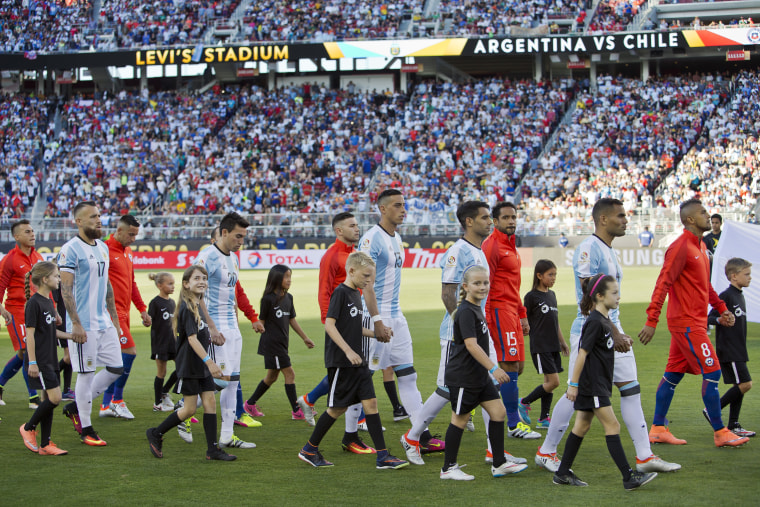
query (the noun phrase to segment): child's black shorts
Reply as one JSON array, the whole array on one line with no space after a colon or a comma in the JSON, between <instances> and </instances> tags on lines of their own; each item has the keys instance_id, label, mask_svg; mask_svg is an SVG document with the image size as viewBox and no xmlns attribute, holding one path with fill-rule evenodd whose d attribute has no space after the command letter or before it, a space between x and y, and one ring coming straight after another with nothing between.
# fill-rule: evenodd
<instances>
[{"instance_id":1,"label":"child's black shorts","mask_svg":"<svg viewBox=\"0 0 760 507\"><path fill-rule=\"evenodd\" d=\"M60 386L59 372L48 368L40 370L40 376L35 378L35 377L28 376L30 388L37 390L46 390L55 388ZM28 368L28 364L25 362L22 368Z\"/></svg>"},{"instance_id":2,"label":"child's black shorts","mask_svg":"<svg viewBox=\"0 0 760 507\"><path fill-rule=\"evenodd\" d=\"M272 370L280 370L291 366L291 361L289 355L264 355L264 363L265 369Z\"/></svg>"},{"instance_id":3,"label":"child's black shorts","mask_svg":"<svg viewBox=\"0 0 760 507\"><path fill-rule=\"evenodd\" d=\"M329 389L327 405L332 408L345 408L360 402L363 400L368 400L376 398L370 370L366 365L356 367L346 367L328 368L328 375Z\"/></svg>"},{"instance_id":4,"label":"child's black shorts","mask_svg":"<svg viewBox=\"0 0 760 507\"><path fill-rule=\"evenodd\" d=\"M203 378L183 378L179 379L175 387L175 393L185 395L199 395L204 392L216 392L216 386L213 377L208 376Z\"/></svg>"},{"instance_id":5,"label":"child's black shorts","mask_svg":"<svg viewBox=\"0 0 760 507\"><path fill-rule=\"evenodd\" d=\"M499 399L499 392L490 377L480 388L465 388L454 386L448 386L452 410L458 415L467 414L477 407L483 402Z\"/></svg>"},{"instance_id":6,"label":"child's black shorts","mask_svg":"<svg viewBox=\"0 0 760 507\"><path fill-rule=\"evenodd\" d=\"M531 354L534 366L539 374L545 374L560 373L564 371L561 364L561 355L559 351L554 352L540 353L533 353Z\"/></svg>"},{"instance_id":7,"label":"child's black shorts","mask_svg":"<svg viewBox=\"0 0 760 507\"><path fill-rule=\"evenodd\" d=\"M720 362L721 370L723 378L725 384L733 385L751 381L752 380L748 370L746 362Z\"/></svg>"},{"instance_id":8,"label":"child's black shorts","mask_svg":"<svg viewBox=\"0 0 760 507\"><path fill-rule=\"evenodd\" d=\"M595 396L584 396L579 394L574 403L574 409L578 411L593 411L594 409L611 406L611 402L609 397Z\"/></svg>"}]
</instances>

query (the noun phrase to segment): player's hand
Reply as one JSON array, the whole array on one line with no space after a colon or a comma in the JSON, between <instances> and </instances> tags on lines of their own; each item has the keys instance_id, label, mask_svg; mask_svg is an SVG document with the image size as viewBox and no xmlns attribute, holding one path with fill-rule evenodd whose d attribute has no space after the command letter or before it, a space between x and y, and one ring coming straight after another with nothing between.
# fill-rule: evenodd
<instances>
[{"instance_id":1,"label":"player's hand","mask_svg":"<svg viewBox=\"0 0 760 507\"><path fill-rule=\"evenodd\" d=\"M10 322L12 318L12 316L8 310L4 307L0 305L0 315L5 319L6 323Z\"/></svg>"},{"instance_id":2,"label":"player's hand","mask_svg":"<svg viewBox=\"0 0 760 507\"><path fill-rule=\"evenodd\" d=\"M520 321L521 326L523 335L528 335L530 332L530 326L527 318L521 318Z\"/></svg>"},{"instance_id":3,"label":"player's hand","mask_svg":"<svg viewBox=\"0 0 760 507\"><path fill-rule=\"evenodd\" d=\"M303 340L308 349L311 349L315 347L315 344L311 339L307 338Z\"/></svg>"},{"instance_id":4,"label":"player's hand","mask_svg":"<svg viewBox=\"0 0 760 507\"><path fill-rule=\"evenodd\" d=\"M613 336L614 346L614 350L621 353L626 352L630 350L632 346L632 340L629 335L624 334L620 333Z\"/></svg>"},{"instance_id":5,"label":"player's hand","mask_svg":"<svg viewBox=\"0 0 760 507\"><path fill-rule=\"evenodd\" d=\"M655 333L655 328L646 324L642 329L638 335L639 339L642 344L647 345L652 339Z\"/></svg>"},{"instance_id":6,"label":"player's hand","mask_svg":"<svg viewBox=\"0 0 760 507\"><path fill-rule=\"evenodd\" d=\"M374 323L374 328L375 336L377 340L383 343L389 342L392 336L392 329L384 325L382 321L378 321Z\"/></svg>"},{"instance_id":7,"label":"player's hand","mask_svg":"<svg viewBox=\"0 0 760 507\"><path fill-rule=\"evenodd\" d=\"M735 315L728 310L724 311L718 321L722 326L731 327L735 324Z\"/></svg>"},{"instance_id":8,"label":"player's hand","mask_svg":"<svg viewBox=\"0 0 760 507\"><path fill-rule=\"evenodd\" d=\"M258 320L252 323L252 329L256 332L260 334L264 332L265 332L265 327L262 321Z\"/></svg>"},{"instance_id":9,"label":"player's hand","mask_svg":"<svg viewBox=\"0 0 760 507\"><path fill-rule=\"evenodd\" d=\"M352 365L361 365L363 361L361 357L357 353L352 350L350 350L346 355L347 359L351 362Z\"/></svg>"},{"instance_id":10,"label":"player's hand","mask_svg":"<svg viewBox=\"0 0 760 507\"><path fill-rule=\"evenodd\" d=\"M568 357L570 352L570 350L566 342L562 341L560 343L561 354L566 357Z\"/></svg>"},{"instance_id":11,"label":"player's hand","mask_svg":"<svg viewBox=\"0 0 760 507\"><path fill-rule=\"evenodd\" d=\"M142 322L145 327L150 327L152 323L152 319L150 315L149 315L147 311L143 311L140 315L141 315Z\"/></svg>"},{"instance_id":12,"label":"player's hand","mask_svg":"<svg viewBox=\"0 0 760 507\"><path fill-rule=\"evenodd\" d=\"M566 392L566 395L568 399L572 402L576 401L578 393L578 388L573 386L569 386Z\"/></svg>"},{"instance_id":13,"label":"player's hand","mask_svg":"<svg viewBox=\"0 0 760 507\"><path fill-rule=\"evenodd\" d=\"M501 384L503 384L507 383L511 381L510 377L507 374L503 369L497 367L497 368L492 375L493 375L494 379Z\"/></svg>"},{"instance_id":14,"label":"player's hand","mask_svg":"<svg viewBox=\"0 0 760 507\"><path fill-rule=\"evenodd\" d=\"M30 364L28 368L28 373L29 377L31 377L35 378L39 377L39 370L38 365L34 364Z\"/></svg>"},{"instance_id":15,"label":"player's hand","mask_svg":"<svg viewBox=\"0 0 760 507\"><path fill-rule=\"evenodd\" d=\"M221 378L222 376L222 372L218 365L212 360L208 360L206 364L213 378Z\"/></svg>"},{"instance_id":16,"label":"player's hand","mask_svg":"<svg viewBox=\"0 0 760 507\"><path fill-rule=\"evenodd\" d=\"M82 344L87 342L87 337L85 332L81 324L72 324L72 334L71 332L72 337L71 339L76 343Z\"/></svg>"},{"instance_id":17,"label":"player's hand","mask_svg":"<svg viewBox=\"0 0 760 507\"><path fill-rule=\"evenodd\" d=\"M224 344L226 340L222 333L220 332L215 327L210 329L210 334L211 340L214 345L222 345Z\"/></svg>"},{"instance_id":18,"label":"player's hand","mask_svg":"<svg viewBox=\"0 0 760 507\"><path fill-rule=\"evenodd\" d=\"M60 315L56 310L56 317L55 322L56 326L61 326L63 323L62 317Z\"/></svg>"}]
</instances>

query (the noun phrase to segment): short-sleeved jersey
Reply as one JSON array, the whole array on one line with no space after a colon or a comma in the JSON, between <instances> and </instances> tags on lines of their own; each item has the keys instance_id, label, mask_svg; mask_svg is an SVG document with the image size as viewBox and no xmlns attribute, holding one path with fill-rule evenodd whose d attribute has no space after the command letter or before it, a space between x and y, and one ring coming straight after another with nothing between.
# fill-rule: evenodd
<instances>
[{"instance_id":1,"label":"short-sleeved jersey","mask_svg":"<svg viewBox=\"0 0 760 507\"><path fill-rule=\"evenodd\" d=\"M288 293L281 297L273 293L268 293L261 298L259 319L264 322L265 331L260 338L258 350L258 354L268 356L281 356L288 355L290 319L295 318L296 314L293 302L293 296Z\"/></svg>"},{"instance_id":2,"label":"short-sleeved jersey","mask_svg":"<svg viewBox=\"0 0 760 507\"><path fill-rule=\"evenodd\" d=\"M146 306L141 296L137 285L135 281L133 263L133 257L131 248L125 247L117 240L113 236L104 242L109 250L110 257L109 268L109 279L112 285L114 292L114 299L116 310L120 320L124 321L128 321L131 303L133 303L137 309L141 313L146 310Z\"/></svg>"},{"instance_id":3,"label":"short-sleeved jersey","mask_svg":"<svg viewBox=\"0 0 760 507\"><path fill-rule=\"evenodd\" d=\"M578 306L577 316L572 325L571 334L579 335L585 319L580 310L580 305L583 295L581 280L592 277L601 273L612 276L616 279L622 295L622 270L618 261L617 256L612 247L607 245L601 238L594 234L583 241L576 249L574 253L573 264L576 294L576 299ZM609 310L609 319L620 328L619 309Z\"/></svg>"},{"instance_id":4,"label":"short-sleeved jersey","mask_svg":"<svg viewBox=\"0 0 760 507\"><path fill-rule=\"evenodd\" d=\"M538 290L531 290L524 297L524 305L527 311L527 316L530 329L530 347L531 353L550 353L560 351L558 328L558 314L556 294L550 289L546 292Z\"/></svg>"},{"instance_id":5,"label":"short-sleeved jersey","mask_svg":"<svg viewBox=\"0 0 760 507\"><path fill-rule=\"evenodd\" d=\"M32 247L28 256L16 246L4 256L0 262L0 303L5 296L5 307L9 312L17 315L24 313L24 307L26 303L25 288L25 276L32 268L34 264L43 260L42 256ZM32 290L35 290L32 285Z\"/></svg>"},{"instance_id":6,"label":"short-sleeved jersey","mask_svg":"<svg viewBox=\"0 0 760 507\"><path fill-rule=\"evenodd\" d=\"M483 266L488 270L489 267L482 250L461 237L457 242L449 248L441 259L439 263L442 270L442 284L457 284L456 299L458 302L464 273L469 267L476 265ZM439 333L441 340L453 340L453 321L449 313L446 311L443 317ZM481 306L485 311L486 298L481 302Z\"/></svg>"},{"instance_id":7,"label":"short-sleeved jersey","mask_svg":"<svg viewBox=\"0 0 760 507\"><path fill-rule=\"evenodd\" d=\"M746 304L743 291L729 284L729 287L719 295L720 299L725 302L727 307L735 316L735 326L728 327L718 324L717 320L720 316L720 312L713 307L708 317L708 323L716 326L716 352L720 362L745 362L749 361L746 343L747 331Z\"/></svg>"},{"instance_id":8,"label":"short-sleeved jersey","mask_svg":"<svg viewBox=\"0 0 760 507\"><path fill-rule=\"evenodd\" d=\"M210 318L219 329L238 329L235 289L239 276L239 264L238 257L234 253L224 254L215 244L202 250L196 258L193 264L203 266L208 271L208 287L205 299Z\"/></svg>"},{"instance_id":9,"label":"short-sleeved jersey","mask_svg":"<svg viewBox=\"0 0 760 507\"><path fill-rule=\"evenodd\" d=\"M366 366L366 360L365 341L362 335L362 320L363 314L361 296L357 289L353 289L342 283L333 292L327 314L327 318L335 319L335 325L342 338L351 348L364 359L361 365L352 365L341 348L337 346L326 332L325 334L325 364L326 368L337 367L353 367Z\"/></svg>"},{"instance_id":10,"label":"short-sleeved jersey","mask_svg":"<svg viewBox=\"0 0 760 507\"><path fill-rule=\"evenodd\" d=\"M465 300L459 305L454 318L453 341L449 349L449 356L445 374L445 385L467 388L474 388L482 386L489 381L488 370L484 367L471 355L466 346L464 340L468 338L475 338L479 346L488 354L490 340L486 320L482 308Z\"/></svg>"},{"instance_id":11,"label":"short-sleeved jersey","mask_svg":"<svg viewBox=\"0 0 760 507\"><path fill-rule=\"evenodd\" d=\"M359 250L369 255L376 264L376 273L374 287L379 312L382 317L389 318L402 316L399 300L401 281L401 272L404 262L405 254L401 238L397 232L391 236L379 225L375 225L361 237L359 245Z\"/></svg>"},{"instance_id":12,"label":"short-sleeved jersey","mask_svg":"<svg viewBox=\"0 0 760 507\"><path fill-rule=\"evenodd\" d=\"M482 249L489 265L490 290L488 300L488 306L498 303L500 307L506 306L514 309L519 318L526 318L526 311L520 296L521 276L521 258L516 246L516 235L509 235L498 230L494 230L483 242Z\"/></svg>"},{"instance_id":13,"label":"short-sleeved jersey","mask_svg":"<svg viewBox=\"0 0 760 507\"><path fill-rule=\"evenodd\" d=\"M151 318L151 339L153 343L161 342L166 339L174 339L174 333L172 325L172 320L176 306L175 300L169 299L165 299L157 295L148 305L148 313Z\"/></svg>"},{"instance_id":14,"label":"short-sleeved jersey","mask_svg":"<svg viewBox=\"0 0 760 507\"><path fill-rule=\"evenodd\" d=\"M203 378L211 376L207 366L189 344L188 340L189 336L196 335L199 342L204 350L208 350L210 345L210 333L206 323L201 316L199 323L192 312L188 307L185 301L181 301L178 309L177 326L177 347L176 366L177 376L180 378Z\"/></svg>"},{"instance_id":15,"label":"short-sleeved jersey","mask_svg":"<svg viewBox=\"0 0 760 507\"><path fill-rule=\"evenodd\" d=\"M614 342L612 332L612 322L596 310L593 310L583 324L581 335L580 348L588 353L579 380L578 393L585 396L602 396L607 397L611 396L614 366Z\"/></svg>"},{"instance_id":16,"label":"short-sleeved jersey","mask_svg":"<svg viewBox=\"0 0 760 507\"><path fill-rule=\"evenodd\" d=\"M35 359L40 370L59 371L57 352L56 325L55 326L56 312L52 299L34 293L27 303L25 310L25 323L28 328L34 328ZM28 367L28 355L26 355L25 367Z\"/></svg>"},{"instance_id":17,"label":"short-sleeved jersey","mask_svg":"<svg viewBox=\"0 0 760 507\"><path fill-rule=\"evenodd\" d=\"M77 315L85 331L94 331L106 329L113 327L111 317L107 310L106 299L109 280L109 250L103 241L97 240L91 245L78 236L64 244L58 255L58 264L61 271L75 275L73 289ZM72 324L71 319L67 319L67 332L72 332Z\"/></svg>"}]
</instances>

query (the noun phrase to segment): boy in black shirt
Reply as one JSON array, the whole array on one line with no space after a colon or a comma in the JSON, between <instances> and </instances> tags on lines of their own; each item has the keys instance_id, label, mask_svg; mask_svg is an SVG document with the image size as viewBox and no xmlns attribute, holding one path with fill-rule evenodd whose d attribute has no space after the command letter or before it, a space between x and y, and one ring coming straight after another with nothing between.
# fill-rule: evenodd
<instances>
[{"instance_id":1,"label":"boy in black shirt","mask_svg":"<svg viewBox=\"0 0 760 507\"><path fill-rule=\"evenodd\" d=\"M733 258L728 260L725 266L725 274L730 283L729 287L718 296L724 301L729 309L735 316L735 324L731 327L724 326L718 310L712 309L708 317L708 323L716 326L716 351L721 368L724 384L734 385L721 397L721 408L731 405L727 428L740 437L755 437L755 432L744 429L738 421L744 395L752 386L751 377L747 368L748 356L746 344L747 331L746 312L746 304L742 289L750 285L751 277L751 263L741 258ZM702 414L710 421L706 408Z\"/></svg>"},{"instance_id":2,"label":"boy in black shirt","mask_svg":"<svg viewBox=\"0 0 760 507\"><path fill-rule=\"evenodd\" d=\"M366 253L356 252L348 256L346 263L347 276L345 281L335 289L331 297L325 323L325 365L328 370L328 380L331 387L328 399L328 408L319 419L309 440L299 453L299 458L315 467L334 466L323 458L318 448L320 442L338 418L353 404L361 402L365 412L368 429L377 451L377 469L397 469L407 466L408 462L390 455L386 448L371 375L364 353L364 336L374 336L374 332L362 326L362 304L359 289L363 289L374 279L375 263Z\"/></svg>"}]
</instances>

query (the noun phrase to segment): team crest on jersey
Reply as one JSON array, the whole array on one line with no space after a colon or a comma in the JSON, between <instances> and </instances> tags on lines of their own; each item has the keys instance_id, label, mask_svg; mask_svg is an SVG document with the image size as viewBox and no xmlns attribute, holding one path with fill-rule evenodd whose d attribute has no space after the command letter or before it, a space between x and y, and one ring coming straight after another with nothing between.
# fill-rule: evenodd
<instances>
[{"instance_id":1,"label":"team crest on jersey","mask_svg":"<svg viewBox=\"0 0 760 507\"><path fill-rule=\"evenodd\" d=\"M128 257L131 263L132 261L133 263L133 257L131 252L130 254L129 252Z\"/></svg>"},{"instance_id":2,"label":"team crest on jersey","mask_svg":"<svg viewBox=\"0 0 760 507\"><path fill-rule=\"evenodd\" d=\"M456 257L455 255L451 255L447 258L446 265L448 267L454 267L456 264Z\"/></svg>"},{"instance_id":3,"label":"team crest on jersey","mask_svg":"<svg viewBox=\"0 0 760 507\"><path fill-rule=\"evenodd\" d=\"M128 340L126 336L121 336L120 339L121 344L126 345Z\"/></svg>"}]
</instances>

